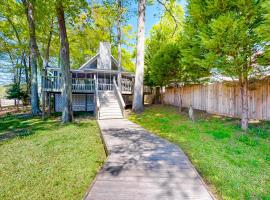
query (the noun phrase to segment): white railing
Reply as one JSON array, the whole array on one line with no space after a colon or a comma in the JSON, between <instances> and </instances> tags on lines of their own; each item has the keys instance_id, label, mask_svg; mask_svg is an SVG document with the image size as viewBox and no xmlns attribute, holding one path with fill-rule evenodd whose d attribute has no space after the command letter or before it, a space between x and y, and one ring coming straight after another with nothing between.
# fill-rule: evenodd
<instances>
[{"instance_id":1,"label":"white railing","mask_svg":"<svg viewBox=\"0 0 270 200\"><path fill-rule=\"evenodd\" d=\"M103 90L101 91L106 90L113 90L113 84L105 83L98 83L98 90Z\"/></svg>"},{"instance_id":2,"label":"white railing","mask_svg":"<svg viewBox=\"0 0 270 200\"><path fill-rule=\"evenodd\" d=\"M97 79L94 79L95 83L95 104L96 102L95 112L96 118L99 119L100 108L100 104L98 92L98 88Z\"/></svg>"},{"instance_id":3,"label":"white railing","mask_svg":"<svg viewBox=\"0 0 270 200\"><path fill-rule=\"evenodd\" d=\"M95 92L95 86L97 83L97 89L100 91L107 90L111 90L111 92L114 88L114 85L111 81L110 83L106 82L100 82L97 80L89 78L72 78L72 91L77 92ZM56 76L47 76L44 78L45 84L45 91L60 92L61 92L63 82L62 77ZM121 84L121 92L124 93L128 94L132 94L133 90L133 83L131 80L127 79L122 79ZM151 93L151 88L149 87L144 87L144 92Z\"/></svg>"},{"instance_id":4,"label":"white railing","mask_svg":"<svg viewBox=\"0 0 270 200\"><path fill-rule=\"evenodd\" d=\"M72 91L95 91L95 81L94 79L80 78L72 78ZM52 76L50 77L45 77L45 90L49 91L53 91L60 92L62 87L62 78L58 76Z\"/></svg>"},{"instance_id":5,"label":"white railing","mask_svg":"<svg viewBox=\"0 0 270 200\"><path fill-rule=\"evenodd\" d=\"M75 91L94 91L95 89L95 81L94 79L78 78L73 78L72 81L72 90Z\"/></svg>"},{"instance_id":6,"label":"white railing","mask_svg":"<svg viewBox=\"0 0 270 200\"><path fill-rule=\"evenodd\" d=\"M121 88L122 92L130 92L131 94L133 85L132 81L125 79L127 80L123 79L122 78L121 84Z\"/></svg>"},{"instance_id":7,"label":"white railing","mask_svg":"<svg viewBox=\"0 0 270 200\"><path fill-rule=\"evenodd\" d=\"M124 114L124 110L126 106L121 93L120 92L115 80L114 78L113 81L113 86L115 87L113 87L115 95L116 95L118 103L119 103L122 113L123 116Z\"/></svg>"},{"instance_id":8,"label":"white railing","mask_svg":"<svg viewBox=\"0 0 270 200\"><path fill-rule=\"evenodd\" d=\"M60 77L56 76L49 76L51 77L46 77L44 78L45 80L44 79L45 83L45 90L53 91L57 91L59 90L60 92L62 85L62 79Z\"/></svg>"}]
</instances>

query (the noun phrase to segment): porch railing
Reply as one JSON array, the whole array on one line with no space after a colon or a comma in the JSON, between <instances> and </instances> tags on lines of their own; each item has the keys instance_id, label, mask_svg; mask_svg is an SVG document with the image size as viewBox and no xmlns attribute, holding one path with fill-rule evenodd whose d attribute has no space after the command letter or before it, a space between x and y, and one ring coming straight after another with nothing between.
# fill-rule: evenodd
<instances>
[{"instance_id":1,"label":"porch railing","mask_svg":"<svg viewBox=\"0 0 270 200\"><path fill-rule=\"evenodd\" d=\"M106 90L113 90L113 84L107 83L98 83L98 90L103 90L101 91Z\"/></svg>"},{"instance_id":2,"label":"porch railing","mask_svg":"<svg viewBox=\"0 0 270 200\"><path fill-rule=\"evenodd\" d=\"M95 81L94 79L78 78L72 78L72 90L75 91L94 91L95 89Z\"/></svg>"},{"instance_id":3,"label":"porch railing","mask_svg":"<svg viewBox=\"0 0 270 200\"><path fill-rule=\"evenodd\" d=\"M126 106L122 96L116 83L115 79L113 79L113 87L115 95L117 98L117 100L121 109L122 114L124 117L124 112L125 106Z\"/></svg>"},{"instance_id":4,"label":"porch railing","mask_svg":"<svg viewBox=\"0 0 270 200\"><path fill-rule=\"evenodd\" d=\"M89 78L72 78L72 91L79 92L95 92L95 86L97 83L97 89L100 90L114 90L114 86L113 81L111 83L105 82L99 82L99 80L97 80ZM45 91L60 92L61 92L63 81L61 77L57 76L45 76L44 81ZM122 79L121 85L121 89L122 93L128 94L132 94L133 90L133 82L129 80ZM149 92L151 91L150 88L144 88L144 91Z\"/></svg>"},{"instance_id":5,"label":"porch railing","mask_svg":"<svg viewBox=\"0 0 270 200\"><path fill-rule=\"evenodd\" d=\"M78 92L82 91L87 91L94 92L95 90L95 81L94 79L84 78L72 78L72 91L78 91ZM62 82L63 84L62 78L57 76L53 76L49 77L45 77L45 91L49 91L60 92L62 87Z\"/></svg>"},{"instance_id":6,"label":"porch railing","mask_svg":"<svg viewBox=\"0 0 270 200\"><path fill-rule=\"evenodd\" d=\"M122 92L128 92L132 93L133 85L132 81L128 80L122 80L121 83L121 88Z\"/></svg>"}]
</instances>

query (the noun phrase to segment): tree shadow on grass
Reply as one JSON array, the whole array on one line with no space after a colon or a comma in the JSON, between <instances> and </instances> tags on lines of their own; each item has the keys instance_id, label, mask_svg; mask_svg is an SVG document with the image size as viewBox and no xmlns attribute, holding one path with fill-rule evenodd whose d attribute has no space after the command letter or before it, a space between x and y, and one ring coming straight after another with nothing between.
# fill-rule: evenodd
<instances>
[{"instance_id":1,"label":"tree shadow on grass","mask_svg":"<svg viewBox=\"0 0 270 200\"><path fill-rule=\"evenodd\" d=\"M52 131L65 126L68 125L72 124L79 127L84 127L89 126L89 123L82 121L79 120L84 119L94 119L93 115L85 113L76 113L76 118L79 118L73 123L67 124L65 125L61 124L60 118L58 117L62 114L55 114L49 118L44 119L46 120L42 120L41 121L40 116L34 117L29 114L21 114L13 115L9 114L0 118L0 142L3 142L12 139L16 137L26 137L34 134L40 131Z\"/></svg>"},{"instance_id":2,"label":"tree shadow on grass","mask_svg":"<svg viewBox=\"0 0 270 200\"><path fill-rule=\"evenodd\" d=\"M2 119L1 117L0 122L0 127L1 125L0 132L0 142L12 139L16 137L24 137L32 135L37 132L40 131L44 130L48 131L55 130L59 123L56 119L48 119L43 121L41 120L37 117L17 118L15 117L17 116L10 117Z\"/></svg>"}]
</instances>

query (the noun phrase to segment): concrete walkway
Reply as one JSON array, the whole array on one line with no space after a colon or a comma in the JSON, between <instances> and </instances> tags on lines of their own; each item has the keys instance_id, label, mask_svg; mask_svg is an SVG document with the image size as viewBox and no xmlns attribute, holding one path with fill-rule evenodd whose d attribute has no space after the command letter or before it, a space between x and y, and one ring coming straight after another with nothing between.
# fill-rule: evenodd
<instances>
[{"instance_id":1,"label":"concrete walkway","mask_svg":"<svg viewBox=\"0 0 270 200\"><path fill-rule=\"evenodd\" d=\"M175 145L148 132L140 126L125 119L113 119L111 120L100 120L98 121L106 147L108 151L109 155L105 164L97 176L85 199L90 200L168 200L195 199L206 200L213 199L203 183L200 177L181 149Z\"/></svg>"}]
</instances>

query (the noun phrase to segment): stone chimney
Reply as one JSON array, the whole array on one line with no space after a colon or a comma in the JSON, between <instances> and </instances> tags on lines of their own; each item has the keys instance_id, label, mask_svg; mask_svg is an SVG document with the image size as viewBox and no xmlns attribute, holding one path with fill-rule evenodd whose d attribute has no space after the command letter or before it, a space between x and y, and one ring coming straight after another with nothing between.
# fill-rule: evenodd
<instances>
[{"instance_id":1,"label":"stone chimney","mask_svg":"<svg viewBox=\"0 0 270 200\"><path fill-rule=\"evenodd\" d=\"M104 69L111 70L111 46L109 42L100 42L99 53L100 53L100 57L98 61L98 65L97 68L100 69Z\"/></svg>"}]
</instances>

